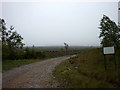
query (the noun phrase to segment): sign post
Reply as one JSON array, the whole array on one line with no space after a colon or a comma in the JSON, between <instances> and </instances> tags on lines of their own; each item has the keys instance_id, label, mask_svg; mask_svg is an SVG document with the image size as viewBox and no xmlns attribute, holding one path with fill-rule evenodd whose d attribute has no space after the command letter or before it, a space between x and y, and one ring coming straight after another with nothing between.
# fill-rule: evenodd
<instances>
[{"instance_id":1,"label":"sign post","mask_svg":"<svg viewBox=\"0 0 120 90\"><path fill-rule=\"evenodd\" d=\"M114 53L114 59L115 69L117 69L117 65L115 55Z\"/></svg>"},{"instance_id":2,"label":"sign post","mask_svg":"<svg viewBox=\"0 0 120 90\"><path fill-rule=\"evenodd\" d=\"M105 54L104 55L104 63L105 71L107 69L106 65L106 61Z\"/></svg>"},{"instance_id":3,"label":"sign post","mask_svg":"<svg viewBox=\"0 0 120 90\"><path fill-rule=\"evenodd\" d=\"M114 55L114 59L115 69L118 68L115 66L117 66L116 62L115 53L114 46L110 47L103 47L104 60L105 71L107 69L106 64L106 55Z\"/></svg>"}]
</instances>

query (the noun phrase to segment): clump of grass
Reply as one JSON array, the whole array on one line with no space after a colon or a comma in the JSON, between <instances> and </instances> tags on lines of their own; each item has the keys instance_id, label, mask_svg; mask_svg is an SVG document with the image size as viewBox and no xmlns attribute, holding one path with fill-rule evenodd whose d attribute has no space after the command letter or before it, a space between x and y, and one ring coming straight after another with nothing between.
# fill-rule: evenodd
<instances>
[{"instance_id":1,"label":"clump of grass","mask_svg":"<svg viewBox=\"0 0 120 90\"><path fill-rule=\"evenodd\" d=\"M105 72L104 65L104 58L102 53L102 49L93 49L91 50L87 50L89 51L82 52L79 54L78 54L77 58L72 58L68 60L64 61L59 65L56 68L53 72L56 78L57 77L61 84L61 86L71 88L107 88L120 87L120 81L118 72L120 69L119 67L116 71L114 65L114 59L113 57L108 55L106 58L107 62L107 69ZM71 69L66 69L69 68Z\"/></svg>"}]
</instances>

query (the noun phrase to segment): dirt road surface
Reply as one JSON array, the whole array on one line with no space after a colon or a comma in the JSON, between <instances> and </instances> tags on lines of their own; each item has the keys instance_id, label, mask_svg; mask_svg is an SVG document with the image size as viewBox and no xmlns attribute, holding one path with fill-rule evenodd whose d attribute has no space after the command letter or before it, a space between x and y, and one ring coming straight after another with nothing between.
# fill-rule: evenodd
<instances>
[{"instance_id":1,"label":"dirt road surface","mask_svg":"<svg viewBox=\"0 0 120 90\"><path fill-rule=\"evenodd\" d=\"M73 57L74 55L72 56L66 56L50 59L49 59L42 61L30 64L15 68L11 70L7 71L2 74L2 87L5 88L56 88L58 87L58 83L53 81L52 71L55 67L57 65L62 61L71 58L69 57Z\"/></svg>"}]
</instances>

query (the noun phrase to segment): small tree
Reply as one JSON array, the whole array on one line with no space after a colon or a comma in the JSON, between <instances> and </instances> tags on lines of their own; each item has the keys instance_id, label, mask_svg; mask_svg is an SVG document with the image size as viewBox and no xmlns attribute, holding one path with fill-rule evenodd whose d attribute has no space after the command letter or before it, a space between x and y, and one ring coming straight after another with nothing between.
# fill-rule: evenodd
<instances>
[{"instance_id":1,"label":"small tree","mask_svg":"<svg viewBox=\"0 0 120 90\"><path fill-rule=\"evenodd\" d=\"M100 22L100 27L99 28L101 32L100 33L99 38L103 39L102 40L101 42L102 46L114 46L118 48L120 48L120 29L116 24L114 21L110 20L110 18L105 15L103 15L103 17Z\"/></svg>"},{"instance_id":2,"label":"small tree","mask_svg":"<svg viewBox=\"0 0 120 90\"><path fill-rule=\"evenodd\" d=\"M69 45L66 43L64 43L66 52L67 55Z\"/></svg>"},{"instance_id":3,"label":"small tree","mask_svg":"<svg viewBox=\"0 0 120 90\"><path fill-rule=\"evenodd\" d=\"M10 57L12 60L15 56L15 53L17 48L22 48L24 44L22 42L23 39L22 36L15 31L13 26L10 26L10 29L7 29L6 26L5 20L0 18L0 31L1 37L0 37L2 40L2 44L3 56L3 60L5 55L5 59L7 56L10 60ZM8 52L10 53L5 53Z\"/></svg>"},{"instance_id":4,"label":"small tree","mask_svg":"<svg viewBox=\"0 0 120 90\"><path fill-rule=\"evenodd\" d=\"M2 35L1 34L2 42L3 45L8 45L9 47L10 48L14 48L12 47L18 48L22 48L24 44L22 42L23 39L20 34L19 34L15 31L13 26L10 26L10 29L8 30L5 25L6 25L5 21L2 19L0 19L0 23L1 25L0 26L2 26L2 28L0 28L0 31Z\"/></svg>"}]
</instances>

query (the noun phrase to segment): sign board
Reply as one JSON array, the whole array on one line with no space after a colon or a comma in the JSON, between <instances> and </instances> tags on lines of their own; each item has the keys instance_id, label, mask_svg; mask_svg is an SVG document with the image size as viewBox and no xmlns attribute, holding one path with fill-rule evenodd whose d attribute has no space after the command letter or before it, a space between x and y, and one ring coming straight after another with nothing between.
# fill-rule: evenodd
<instances>
[{"instance_id":1,"label":"sign board","mask_svg":"<svg viewBox=\"0 0 120 90\"><path fill-rule=\"evenodd\" d=\"M103 53L106 54L114 54L115 53L114 46L112 47L104 47L103 49Z\"/></svg>"}]
</instances>

